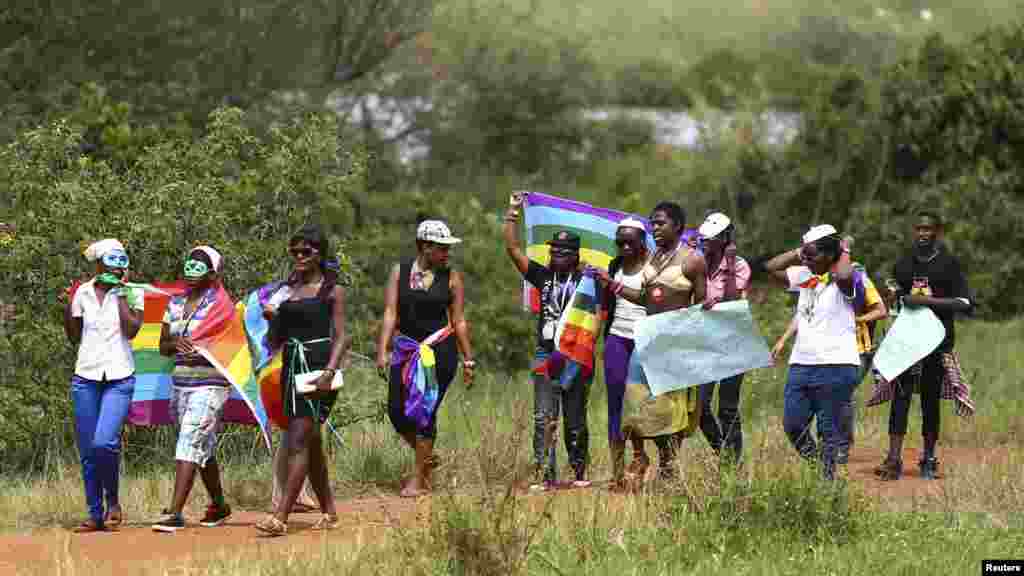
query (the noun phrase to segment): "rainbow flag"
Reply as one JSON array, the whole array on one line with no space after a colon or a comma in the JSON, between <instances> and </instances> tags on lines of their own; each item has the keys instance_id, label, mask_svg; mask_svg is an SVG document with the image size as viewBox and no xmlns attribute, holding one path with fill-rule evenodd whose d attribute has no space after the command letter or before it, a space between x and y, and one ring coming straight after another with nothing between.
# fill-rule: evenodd
<instances>
[{"instance_id":1,"label":"rainbow flag","mask_svg":"<svg viewBox=\"0 0 1024 576\"><path fill-rule=\"evenodd\" d=\"M579 283L568 307L559 322L555 336L556 350L565 358L579 365L585 376L593 372L595 349L599 333L598 305L599 301L597 283L594 277L585 273Z\"/></svg>"},{"instance_id":2,"label":"rainbow flag","mask_svg":"<svg viewBox=\"0 0 1024 576\"><path fill-rule=\"evenodd\" d=\"M579 235L581 240L580 260L592 266L606 269L617 253L615 237L619 222L630 217L643 221L648 230L647 239L648 249L653 251L654 245L650 227L646 218L626 212L592 206L586 203L537 192L529 192L524 196L527 254L528 258L546 266L550 259L549 247L546 243L557 231L566 230ZM540 292L524 280L523 295L524 308L537 314L540 309ZM696 230L690 229L683 234L683 242L696 234Z\"/></svg>"},{"instance_id":3,"label":"rainbow flag","mask_svg":"<svg viewBox=\"0 0 1024 576\"><path fill-rule=\"evenodd\" d=\"M224 410L224 422L260 425L268 450L270 443L268 419L257 389L251 357L243 323L245 308L241 303L234 307L211 315L211 322L203 321L202 331L197 330L196 344L201 354L222 372L233 388ZM129 415L129 423L141 426L169 425L174 422L169 408L172 383L173 358L160 355L159 342L164 312L171 296L183 293L186 287L183 282L150 285L156 290L145 290L143 327L132 342L136 366L136 384Z\"/></svg>"},{"instance_id":4,"label":"rainbow flag","mask_svg":"<svg viewBox=\"0 0 1024 576\"><path fill-rule=\"evenodd\" d=\"M282 371L283 363L282 348L271 348L267 337L269 330L269 323L263 316L263 307L281 286L283 282L273 282L260 287L247 296L244 317L244 326L252 354L252 362L260 398L268 421L282 429L287 429L288 423L284 415Z\"/></svg>"}]
</instances>

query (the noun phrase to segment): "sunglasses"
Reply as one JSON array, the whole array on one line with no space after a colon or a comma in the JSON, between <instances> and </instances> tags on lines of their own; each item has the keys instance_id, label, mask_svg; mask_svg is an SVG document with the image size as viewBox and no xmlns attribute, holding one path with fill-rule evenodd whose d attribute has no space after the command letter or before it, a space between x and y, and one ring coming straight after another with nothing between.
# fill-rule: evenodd
<instances>
[{"instance_id":1,"label":"sunglasses","mask_svg":"<svg viewBox=\"0 0 1024 576\"><path fill-rule=\"evenodd\" d=\"M296 258L308 258L314 254L318 252L318 250L310 248L293 248L288 250L289 254Z\"/></svg>"},{"instance_id":2,"label":"sunglasses","mask_svg":"<svg viewBox=\"0 0 1024 576\"><path fill-rule=\"evenodd\" d=\"M106 253L102 256L101 260L104 266L111 268L125 269L129 267L129 258L127 254L119 250L115 250Z\"/></svg>"},{"instance_id":3,"label":"sunglasses","mask_svg":"<svg viewBox=\"0 0 1024 576\"><path fill-rule=\"evenodd\" d=\"M571 256L577 254L577 251L567 248L551 248L550 252L552 256Z\"/></svg>"},{"instance_id":4,"label":"sunglasses","mask_svg":"<svg viewBox=\"0 0 1024 576\"><path fill-rule=\"evenodd\" d=\"M619 247L630 246L636 246L639 242L635 240L621 239L615 239L615 245Z\"/></svg>"}]
</instances>

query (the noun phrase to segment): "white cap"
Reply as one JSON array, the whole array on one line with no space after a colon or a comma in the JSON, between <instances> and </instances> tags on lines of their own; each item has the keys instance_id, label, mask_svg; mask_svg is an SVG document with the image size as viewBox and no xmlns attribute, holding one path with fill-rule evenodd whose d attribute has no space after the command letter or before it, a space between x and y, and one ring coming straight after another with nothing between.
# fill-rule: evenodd
<instances>
[{"instance_id":1,"label":"white cap","mask_svg":"<svg viewBox=\"0 0 1024 576\"><path fill-rule=\"evenodd\" d=\"M209 258L213 267L214 272L221 272L222 257L220 253L209 245L202 245L194 248L191 252L200 251L207 255Z\"/></svg>"},{"instance_id":2,"label":"white cap","mask_svg":"<svg viewBox=\"0 0 1024 576\"><path fill-rule=\"evenodd\" d=\"M632 228L637 229L641 231L646 232L646 227L644 223L640 220L636 218L632 217L627 217L619 222L617 228Z\"/></svg>"},{"instance_id":3,"label":"white cap","mask_svg":"<svg viewBox=\"0 0 1024 576\"><path fill-rule=\"evenodd\" d=\"M838 234L838 231L832 225L826 224L814 226L808 230L808 232L803 235L803 243L808 244L829 236Z\"/></svg>"},{"instance_id":4,"label":"white cap","mask_svg":"<svg viewBox=\"0 0 1024 576\"><path fill-rule=\"evenodd\" d=\"M725 230L731 225L731 220L723 213L717 212L709 215L697 230L702 238L713 238L717 236Z\"/></svg>"},{"instance_id":5,"label":"white cap","mask_svg":"<svg viewBox=\"0 0 1024 576\"><path fill-rule=\"evenodd\" d=\"M104 254L114 250L125 252L124 247L121 242L116 239L110 238L98 241L91 244L82 252L88 261L93 262L102 258Z\"/></svg>"},{"instance_id":6,"label":"white cap","mask_svg":"<svg viewBox=\"0 0 1024 576\"><path fill-rule=\"evenodd\" d=\"M445 223L439 220L425 220L419 224L417 231L417 240L446 245L452 245L460 243L462 239L452 236L451 231Z\"/></svg>"}]
</instances>

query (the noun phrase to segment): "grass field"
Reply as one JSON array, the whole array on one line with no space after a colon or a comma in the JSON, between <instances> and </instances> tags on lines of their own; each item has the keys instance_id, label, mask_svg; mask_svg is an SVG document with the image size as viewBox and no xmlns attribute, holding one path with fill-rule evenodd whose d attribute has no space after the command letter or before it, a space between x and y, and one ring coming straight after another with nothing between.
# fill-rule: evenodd
<instances>
[{"instance_id":1,"label":"grass field","mask_svg":"<svg viewBox=\"0 0 1024 576\"><path fill-rule=\"evenodd\" d=\"M728 48L750 55L774 49L779 39L820 18L837 17L866 32L884 32L907 37L920 37L936 31L953 40L966 39L990 26L1003 24L1020 19L1021 4L1008 0L982 0L970 3L953 0L726 0L715 2L658 0L646 1L641 9L631 4L606 0L450 0L443 4L441 15L446 18L472 4L482 11L496 11L508 13L533 13L538 23L555 33L586 39L601 65L616 69L641 60L653 59L684 65L691 64L702 56L717 49ZM809 35L830 33L826 29L818 30L806 29Z\"/></svg>"},{"instance_id":2,"label":"grass field","mask_svg":"<svg viewBox=\"0 0 1024 576\"><path fill-rule=\"evenodd\" d=\"M1019 486L1024 455L1021 444L1023 396L1019 384L1024 367L1018 351L1024 323L1017 321L1003 324L961 323L959 346L979 410L974 420L963 421L944 405L942 445L958 457L943 460L946 477L927 493L903 494L879 492L863 481L825 485L798 461L781 432L782 368L765 369L747 377L743 404L748 464L739 474L719 470L699 433L684 444L681 480L637 496L610 496L603 488L530 498L507 489L529 469L529 421L532 396L523 374L513 377L484 376L472 391L456 382L444 405L439 445L444 464L434 481L438 492L419 519L374 532L372 537L348 537L303 553L225 548L218 556L182 561L174 570L155 565L149 573L286 574L326 569L336 573L455 574L677 574L681 573L742 574L827 574L918 573L928 566L940 573L975 573L981 558L1012 557L1024 548L1024 489ZM79 473L70 453L53 458L45 476L25 477L6 471L0 491L0 524L10 534L76 522L85 511ZM362 422L343 430L344 445L333 447L333 479L340 499L393 495L412 462L384 420ZM165 504L171 492L173 439L168 433L149 456L126 462L121 495L129 523L148 523ZM231 429L223 465L230 502L242 509L261 510L269 506L269 460L261 447L251 456L252 429ZM594 479L609 477L604 389L599 379L591 395L590 424ZM887 407L858 411L858 447L872 458L883 453ZM348 393L363 398L383 398L383 387L366 368L354 369ZM55 553L54 562L66 574L82 573L74 558ZM187 513L197 517L206 501L198 485ZM982 464L964 460L964 454L997 454ZM919 447L916 411L907 442Z\"/></svg>"}]
</instances>

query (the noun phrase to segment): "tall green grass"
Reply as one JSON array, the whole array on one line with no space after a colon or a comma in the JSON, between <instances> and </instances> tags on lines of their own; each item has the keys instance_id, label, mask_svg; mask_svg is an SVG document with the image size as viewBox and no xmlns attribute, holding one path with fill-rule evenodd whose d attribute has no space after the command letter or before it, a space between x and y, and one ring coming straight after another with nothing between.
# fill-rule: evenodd
<instances>
[{"instance_id":1,"label":"tall green grass","mask_svg":"<svg viewBox=\"0 0 1024 576\"><path fill-rule=\"evenodd\" d=\"M443 462L435 477L435 494L421 519L400 522L389 528L338 536L315 546L226 550L216 554L155 563L147 573L288 574L327 570L344 574L802 574L809 570L826 574L919 573L927 568L944 574L974 571L982 558L1007 557L1024 548L1024 491L1019 482L1024 456L1020 441L1019 347L1022 324L1018 321L1001 324L961 322L958 347L974 388L979 411L973 420L961 421L944 405L943 446L999 451L976 462L943 461L947 477L933 491L899 499L872 498L859 484L824 483L796 457L781 431L781 397L785 374L782 366L748 375L743 394L747 463L739 472L720 468L700 434L684 443L679 480L633 496L612 495L601 488L527 497L516 490L530 467L532 389L525 374L510 376L484 375L472 390L454 381L440 417L438 446ZM401 476L410 472L412 455L398 440L383 417L345 427L331 448L332 478L339 498L395 496ZM67 448L40 477L5 471L0 486L0 529L17 532L73 523L85 510L78 468ZM148 523L165 504L172 490L173 434L162 430L148 452L135 451L125 464L122 501L129 523ZM233 428L221 453L229 501L238 508L256 510L269 508L269 458L249 428ZM601 480L609 476L605 390L599 374L592 391L589 415L594 478ZM368 366L351 369L342 403L382 402L385 387ZM888 410L884 407L859 410L858 447L883 451ZM86 571L79 560L57 550L53 566L67 575ZM198 517L206 501L198 485L186 514ZM917 417L913 417L909 443L916 443Z\"/></svg>"}]
</instances>

